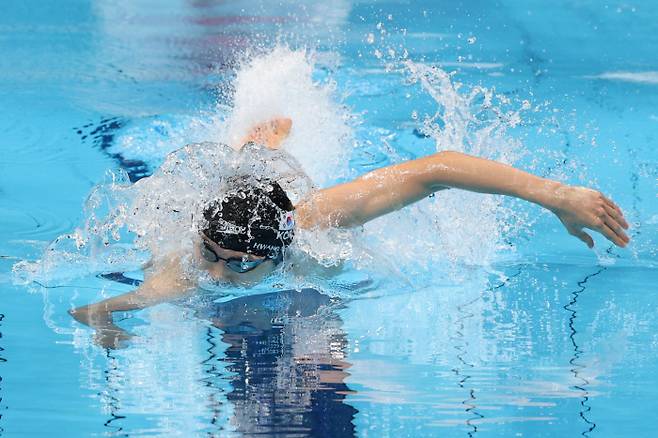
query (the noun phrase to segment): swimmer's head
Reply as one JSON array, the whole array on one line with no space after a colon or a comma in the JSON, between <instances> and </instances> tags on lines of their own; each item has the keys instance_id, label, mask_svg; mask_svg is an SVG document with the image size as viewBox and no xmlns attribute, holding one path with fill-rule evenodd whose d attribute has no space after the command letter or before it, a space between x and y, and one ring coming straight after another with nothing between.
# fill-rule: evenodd
<instances>
[{"instance_id":1,"label":"swimmer's head","mask_svg":"<svg viewBox=\"0 0 658 438\"><path fill-rule=\"evenodd\" d=\"M279 259L287 246L291 244L294 236L294 207L284 191L277 182L269 180L258 180L243 178L235 178L230 181L228 191L223 197L212 202L206 207L203 213L206 224L202 230L205 235L222 248L274 259Z\"/></svg>"}]
</instances>

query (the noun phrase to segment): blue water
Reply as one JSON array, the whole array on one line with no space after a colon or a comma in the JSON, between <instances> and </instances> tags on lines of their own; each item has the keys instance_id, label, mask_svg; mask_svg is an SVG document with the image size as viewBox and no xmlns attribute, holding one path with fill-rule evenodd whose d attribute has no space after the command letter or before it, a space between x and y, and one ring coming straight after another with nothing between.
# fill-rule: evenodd
<instances>
[{"instance_id":1,"label":"blue water","mask_svg":"<svg viewBox=\"0 0 658 438\"><path fill-rule=\"evenodd\" d=\"M356 2L176 1L120 0L40 2L5 0L0 17L0 198L0 436L331 436L412 437L435 436L654 436L658 395L658 154L654 151L658 129L658 60L656 56L658 7L650 2L627 3L510 1L488 2ZM72 321L66 310L135 288L140 272L21 285L10 271L17 262L38 260L49 241L76 228L84 218L82 202L108 169L125 168L133 181L151 173L167 151L124 147L116 140L130 134L157 146L159 138L187 141L176 126L204 117L229 100L217 85L230 83L240 58L250 46L273 47L279 41L317 51L316 79L336 81L336 99L360 117L351 167L356 174L388 162L430 153L435 143L421 133L412 113L434 115L438 104L399 67L403 51L415 62L442 67L465 92L475 85L494 88L516 108L526 99L538 110L522 113L523 122L507 134L523 143L519 166L573 183L596 187L616 199L632 223L632 246L620 251L598 238L595 253L565 233L555 219L530 206L517 207L529 229L512 234L497 257L454 264L449 271L424 269L420 287L378 287L338 299L332 288L245 296L223 302L167 304L116 318L137 336L125 350L102 350L91 341L91 331ZM405 240L435 239L409 230ZM471 219L463 226L485 226Z\"/></svg>"}]
</instances>

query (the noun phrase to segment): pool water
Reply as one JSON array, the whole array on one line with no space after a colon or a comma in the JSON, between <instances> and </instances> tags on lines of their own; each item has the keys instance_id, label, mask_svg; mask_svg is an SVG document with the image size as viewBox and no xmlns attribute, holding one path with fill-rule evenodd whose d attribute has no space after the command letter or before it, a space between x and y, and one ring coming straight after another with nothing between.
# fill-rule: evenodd
<instances>
[{"instance_id":1,"label":"pool water","mask_svg":"<svg viewBox=\"0 0 658 438\"><path fill-rule=\"evenodd\" d=\"M0 198L0 436L328 436L412 437L455 436L654 436L658 403L658 194L658 61L656 57L658 8L650 2L540 1L457 2L293 1L113 0L7 1L0 16ZM632 245L622 251L597 236L595 252L565 233L558 221L533 206L456 192L439 194L431 202L365 228L387 265L401 265L402 274L349 289L346 280L300 291L271 291L167 304L117 316L118 323L136 335L124 349L104 350L93 343L91 330L76 323L66 310L134 289L143 277L140 271L96 275L57 265L59 277L32 277L26 285L11 269L18 263L40 260L49 242L81 225L85 198L110 169L124 168L132 182L151 174L170 150L203 139L233 103L225 85L232 83L244 57L287 45L293 51L306 48L315 61L313 79L334 89L333 100L348 113L354 136L347 174L319 174L325 185L391 162L452 148L513 162L538 174L596 188L613 197L631 221ZM462 112L482 104L482 94L466 99L476 86L495 91L495 111ZM409 253L429 246L446 251L429 256L418 251L418 267L408 260ZM479 129L457 130L461 114ZM366 274L348 273L356 285ZM434 115L434 131L422 123Z\"/></svg>"}]
</instances>

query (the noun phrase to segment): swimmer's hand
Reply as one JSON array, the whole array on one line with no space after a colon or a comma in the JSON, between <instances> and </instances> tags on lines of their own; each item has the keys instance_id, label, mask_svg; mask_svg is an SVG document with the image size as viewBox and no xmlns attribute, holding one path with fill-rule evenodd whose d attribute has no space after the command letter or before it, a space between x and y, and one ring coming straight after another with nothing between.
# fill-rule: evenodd
<instances>
[{"instance_id":1,"label":"swimmer's hand","mask_svg":"<svg viewBox=\"0 0 658 438\"><path fill-rule=\"evenodd\" d=\"M82 306L74 309L70 309L68 312L76 321L82 324L86 325L90 327L94 327L97 323L101 323L111 321L111 315L108 313L105 314L96 312L91 308L95 305L88 305L86 306Z\"/></svg>"},{"instance_id":2,"label":"swimmer's hand","mask_svg":"<svg viewBox=\"0 0 658 438\"><path fill-rule=\"evenodd\" d=\"M96 344L104 348L116 349L124 347L126 343L133 335L113 323L112 317L111 313L100 309L95 305L89 305L70 310L69 313L75 320L96 330L93 339Z\"/></svg>"},{"instance_id":3,"label":"swimmer's hand","mask_svg":"<svg viewBox=\"0 0 658 438\"><path fill-rule=\"evenodd\" d=\"M264 145L270 149L279 149L284 140L288 137L292 126L292 120L288 118L277 118L261 123L260 123L251 128L247 135L241 141L240 146L241 146L249 142L253 142Z\"/></svg>"},{"instance_id":4,"label":"swimmer's hand","mask_svg":"<svg viewBox=\"0 0 658 438\"><path fill-rule=\"evenodd\" d=\"M114 349L118 349L126 347L128 341L134 336L118 326L113 327L107 327L97 330L93 338L94 342L102 348Z\"/></svg>"},{"instance_id":5,"label":"swimmer's hand","mask_svg":"<svg viewBox=\"0 0 658 438\"><path fill-rule=\"evenodd\" d=\"M612 201L596 190L580 187L561 185L555 192L555 201L552 206L548 207L560 220L570 234L580 239L590 248L594 247L594 242L591 236L583 230L584 227L598 232L618 246L624 247L631 241L625 232L629 227L620 208Z\"/></svg>"},{"instance_id":6,"label":"swimmer's hand","mask_svg":"<svg viewBox=\"0 0 658 438\"><path fill-rule=\"evenodd\" d=\"M112 317L113 312L138 310L161 303L181 298L194 291L194 283L187 280L178 255L173 254L166 258L162 258L157 268L152 271L146 271L145 280L136 290L106 299L100 302L79 307L68 312L77 321L96 330L94 341L105 348L121 348L132 335L115 324Z\"/></svg>"}]
</instances>

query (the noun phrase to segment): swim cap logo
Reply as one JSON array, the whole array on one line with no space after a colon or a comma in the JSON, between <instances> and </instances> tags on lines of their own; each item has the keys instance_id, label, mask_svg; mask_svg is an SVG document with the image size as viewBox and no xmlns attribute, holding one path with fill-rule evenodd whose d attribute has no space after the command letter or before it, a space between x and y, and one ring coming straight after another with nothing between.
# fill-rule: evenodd
<instances>
[{"instance_id":1,"label":"swim cap logo","mask_svg":"<svg viewBox=\"0 0 658 438\"><path fill-rule=\"evenodd\" d=\"M286 212L282 214L279 224L279 231L288 231L293 229L295 225L294 217L292 212Z\"/></svg>"},{"instance_id":2,"label":"swim cap logo","mask_svg":"<svg viewBox=\"0 0 658 438\"><path fill-rule=\"evenodd\" d=\"M231 234L245 234L247 230L243 227L225 221L221 221L218 227L219 231L224 233Z\"/></svg>"}]
</instances>

